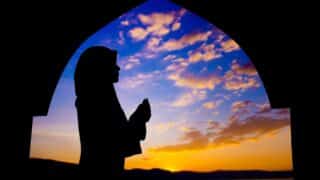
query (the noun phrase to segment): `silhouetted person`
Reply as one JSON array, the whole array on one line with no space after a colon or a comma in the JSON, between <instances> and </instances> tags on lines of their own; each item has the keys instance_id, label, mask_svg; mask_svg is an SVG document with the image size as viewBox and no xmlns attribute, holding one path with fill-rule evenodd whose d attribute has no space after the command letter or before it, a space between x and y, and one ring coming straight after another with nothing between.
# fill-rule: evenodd
<instances>
[{"instance_id":1,"label":"silhouetted person","mask_svg":"<svg viewBox=\"0 0 320 180\"><path fill-rule=\"evenodd\" d=\"M141 153L140 140L145 139L146 133L146 122L151 118L151 112L148 100L146 99L139 105L128 121L119 103L113 83L118 82L120 67L116 64L117 52L104 47L97 46L88 48L81 56L76 69L75 76L76 105L78 116L78 120L81 148L80 168L82 173L87 175L101 177L105 176L110 177L119 176L122 172L124 168L124 159L129 156Z\"/></svg>"}]
</instances>

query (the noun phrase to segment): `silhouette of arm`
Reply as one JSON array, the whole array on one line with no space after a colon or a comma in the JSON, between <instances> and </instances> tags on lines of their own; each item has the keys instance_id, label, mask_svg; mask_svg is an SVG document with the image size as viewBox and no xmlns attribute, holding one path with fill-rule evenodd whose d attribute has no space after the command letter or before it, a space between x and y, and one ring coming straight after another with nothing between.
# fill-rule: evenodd
<instances>
[{"instance_id":1,"label":"silhouette of arm","mask_svg":"<svg viewBox=\"0 0 320 180\"><path fill-rule=\"evenodd\" d=\"M125 142L125 149L123 153L125 157L128 157L133 155L142 153L141 144L140 146L140 141L145 139L146 135L146 124L149 120L151 116L151 109L148 100L145 99L141 104L140 103L134 113L130 116L129 121L126 121L126 123L124 131L123 142Z\"/></svg>"}]
</instances>

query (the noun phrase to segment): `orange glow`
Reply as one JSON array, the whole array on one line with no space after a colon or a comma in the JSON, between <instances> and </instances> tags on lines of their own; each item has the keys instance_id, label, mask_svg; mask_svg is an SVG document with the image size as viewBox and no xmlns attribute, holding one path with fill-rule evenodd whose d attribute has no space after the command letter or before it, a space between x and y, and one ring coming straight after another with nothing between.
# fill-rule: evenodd
<instances>
[{"instance_id":1,"label":"orange glow","mask_svg":"<svg viewBox=\"0 0 320 180\"><path fill-rule=\"evenodd\" d=\"M248 170L252 169L271 170L292 170L290 135L290 128L286 127L277 134L269 134L257 140L257 139L244 142L238 145L229 145L216 148L210 148L198 150L177 152L157 152L147 151L142 155L138 155L127 159L126 164L126 169L139 168L145 169L160 168L172 171L177 171L186 170L204 172L219 170Z\"/></svg>"},{"instance_id":2,"label":"orange glow","mask_svg":"<svg viewBox=\"0 0 320 180\"><path fill-rule=\"evenodd\" d=\"M126 159L125 169L131 169L137 168L148 169L158 168L167 170L173 172L184 170L203 172L218 170L247 170L251 169L272 170L292 170L292 166L290 136L290 128L286 127L277 133L273 132L258 139L249 140L238 145L228 145L215 148L214 147L197 150L190 150L178 152L155 152L145 149L143 154L137 155ZM78 144L75 144L73 149L66 149L63 147L54 147L55 151L49 153L43 148L37 148L35 143L33 148L38 150L32 153L32 157L51 159L74 163L78 163L79 159Z\"/></svg>"}]
</instances>

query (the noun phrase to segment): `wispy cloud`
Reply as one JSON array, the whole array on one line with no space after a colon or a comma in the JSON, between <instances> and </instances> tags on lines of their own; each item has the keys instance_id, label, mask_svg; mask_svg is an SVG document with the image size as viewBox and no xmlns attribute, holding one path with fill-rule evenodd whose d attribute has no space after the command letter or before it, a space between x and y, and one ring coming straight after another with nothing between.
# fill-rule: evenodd
<instances>
[{"instance_id":1,"label":"wispy cloud","mask_svg":"<svg viewBox=\"0 0 320 180\"><path fill-rule=\"evenodd\" d=\"M124 26L129 26L130 24L131 23L127 20L124 20L119 23Z\"/></svg>"},{"instance_id":2,"label":"wispy cloud","mask_svg":"<svg viewBox=\"0 0 320 180\"><path fill-rule=\"evenodd\" d=\"M262 114L258 113L247 118L243 120L232 121L229 125L221 130L218 134L213 137L214 139L212 143L214 146L229 144L238 144L244 141L252 139L257 139L264 135L272 133L282 128L290 125L290 119L288 109L285 116L279 116L276 114L280 111L275 110L273 111L269 111L268 114Z\"/></svg>"},{"instance_id":3,"label":"wispy cloud","mask_svg":"<svg viewBox=\"0 0 320 180\"><path fill-rule=\"evenodd\" d=\"M170 64L170 65L166 67L166 71L177 71L181 68L183 68L179 65L181 64Z\"/></svg>"},{"instance_id":4,"label":"wispy cloud","mask_svg":"<svg viewBox=\"0 0 320 180\"><path fill-rule=\"evenodd\" d=\"M121 58L120 63L119 63L122 69L123 68L125 70L129 70L136 67L140 65L142 60L148 59L152 59L158 56L154 53L149 51L145 51L141 50L143 51L138 51L138 52L132 55L125 57Z\"/></svg>"},{"instance_id":5,"label":"wispy cloud","mask_svg":"<svg viewBox=\"0 0 320 180\"><path fill-rule=\"evenodd\" d=\"M207 41L210 36L212 33L211 31L207 31L205 32L197 32L184 35L181 38L177 39L170 39L167 41L162 43L157 47L155 47L151 50L156 51L169 51L180 50L184 48L195 44L195 43Z\"/></svg>"},{"instance_id":6,"label":"wispy cloud","mask_svg":"<svg viewBox=\"0 0 320 180\"><path fill-rule=\"evenodd\" d=\"M139 41L145 39L149 34L153 37L161 37L165 35L166 35L172 31L177 31L181 26L180 20L183 15L185 14L186 10L184 9L180 9L179 11L161 12L156 12L149 14L138 14L137 16L138 20L146 27L136 27L132 29L129 31L129 35L135 40Z\"/></svg>"},{"instance_id":7,"label":"wispy cloud","mask_svg":"<svg viewBox=\"0 0 320 180\"><path fill-rule=\"evenodd\" d=\"M176 86L181 87L185 87L193 89L207 89L212 90L220 83L222 79L214 74L206 76L197 76L193 74L189 73L181 73L177 72L179 73L173 73L168 76L169 81L170 80L173 80Z\"/></svg>"},{"instance_id":8,"label":"wispy cloud","mask_svg":"<svg viewBox=\"0 0 320 180\"><path fill-rule=\"evenodd\" d=\"M221 124L223 124L217 121L211 120L210 121L209 119L208 124L207 130L211 131L211 130L215 131L220 129L221 128Z\"/></svg>"},{"instance_id":9,"label":"wispy cloud","mask_svg":"<svg viewBox=\"0 0 320 180\"><path fill-rule=\"evenodd\" d=\"M242 109L248 109L248 107L252 105L255 106L256 104L251 101L247 100L248 101L236 101L232 103L231 110L233 113L238 112Z\"/></svg>"},{"instance_id":10,"label":"wispy cloud","mask_svg":"<svg viewBox=\"0 0 320 180\"><path fill-rule=\"evenodd\" d=\"M181 138L182 143L173 145L167 145L160 147L152 148L153 151L161 151L170 152L196 150L200 150L208 148L215 148L227 145L234 144L239 144L246 141L254 139L257 140L265 135L273 133L277 133L280 129L286 127L290 125L290 115L288 109L276 109L274 110L270 109L266 111L259 111L249 116L245 116L236 112L230 115L227 123L218 122L218 121L209 120L205 131L202 131L195 128L191 128L184 132ZM233 108L238 109L238 108L245 109L249 111L251 107L250 106L260 107L261 110L262 106L254 103L250 101L240 102L234 103Z\"/></svg>"},{"instance_id":11,"label":"wispy cloud","mask_svg":"<svg viewBox=\"0 0 320 180\"><path fill-rule=\"evenodd\" d=\"M153 129L157 132L161 134L162 133L164 133L171 129L175 128L177 126L177 122L175 121L170 121L168 122L164 122L158 123L152 126L152 130Z\"/></svg>"},{"instance_id":12,"label":"wispy cloud","mask_svg":"<svg viewBox=\"0 0 320 180\"><path fill-rule=\"evenodd\" d=\"M158 46L161 40L161 39L157 37L154 37L150 38L146 44L146 48L145 51L150 51L150 49L153 49Z\"/></svg>"},{"instance_id":13,"label":"wispy cloud","mask_svg":"<svg viewBox=\"0 0 320 180\"><path fill-rule=\"evenodd\" d=\"M119 45L123 45L125 42L124 34L123 31L119 31L118 36L119 36L118 41L117 41Z\"/></svg>"},{"instance_id":14,"label":"wispy cloud","mask_svg":"<svg viewBox=\"0 0 320 180\"><path fill-rule=\"evenodd\" d=\"M225 82L225 89L230 90L244 90L255 87L260 87L260 85L256 79L252 78L247 78L249 79L239 80L232 80Z\"/></svg>"},{"instance_id":15,"label":"wispy cloud","mask_svg":"<svg viewBox=\"0 0 320 180\"><path fill-rule=\"evenodd\" d=\"M168 76L180 76L180 75L184 70L185 72L186 67L190 64L183 58L178 58L176 59L172 59L170 60L174 63L169 64L166 68L166 71L173 73L172 74Z\"/></svg>"},{"instance_id":16,"label":"wispy cloud","mask_svg":"<svg viewBox=\"0 0 320 180\"><path fill-rule=\"evenodd\" d=\"M175 100L171 103L171 106L176 107L183 107L188 106L192 104L201 100L204 100L207 96L207 95L206 91L202 90L193 90L190 92L184 93L181 95Z\"/></svg>"},{"instance_id":17,"label":"wispy cloud","mask_svg":"<svg viewBox=\"0 0 320 180\"><path fill-rule=\"evenodd\" d=\"M170 61L173 62L166 67L166 71L171 72L168 76L168 79L174 81L174 84L179 87L184 87L194 89L207 89L212 90L218 85L222 83L225 89L234 91L239 90L246 90L250 88L257 88L261 86L261 85L257 79L257 72L253 65L249 63L243 65L239 64L236 60L232 62L231 67L230 65L230 70L226 72L223 76L214 74L204 76L198 75L193 74L187 71L187 67L194 61L198 61L204 58L202 54L196 55L192 58L186 59L183 58L173 59ZM210 57L206 59L209 59L213 56L208 56Z\"/></svg>"},{"instance_id":18,"label":"wispy cloud","mask_svg":"<svg viewBox=\"0 0 320 180\"><path fill-rule=\"evenodd\" d=\"M200 130L193 129L186 131L184 135L183 135L181 139L184 141L187 141L187 143L178 144L174 145L169 145L161 147L155 148L151 148L151 151L157 151L172 152L190 150L198 150L203 149L208 147L209 141L208 137L199 131Z\"/></svg>"},{"instance_id":19,"label":"wispy cloud","mask_svg":"<svg viewBox=\"0 0 320 180\"><path fill-rule=\"evenodd\" d=\"M219 100L215 101L210 101L203 103L203 105L202 106L206 109L213 110L211 109L216 109L219 105L223 103L223 100Z\"/></svg>"},{"instance_id":20,"label":"wispy cloud","mask_svg":"<svg viewBox=\"0 0 320 180\"><path fill-rule=\"evenodd\" d=\"M170 54L171 55L167 55L166 58L165 56L163 60L165 61L169 61L175 59L176 57L176 55Z\"/></svg>"},{"instance_id":21,"label":"wispy cloud","mask_svg":"<svg viewBox=\"0 0 320 180\"><path fill-rule=\"evenodd\" d=\"M129 89L138 87L159 77L160 71L152 71L154 72L146 73L139 73L135 76L131 77L126 77L120 81L119 82L119 86L123 88Z\"/></svg>"},{"instance_id":22,"label":"wispy cloud","mask_svg":"<svg viewBox=\"0 0 320 180\"><path fill-rule=\"evenodd\" d=\"M204 76L197 75L187 72L186 73L186 69L189 65L191 63L187 60L183 58L178 58L170 61L174 62L172 63L166 67L166 71L170 72L168 76L168 79L174 82L174 85L178 87L183 87L193 89L203 90L207 89L212 90L219 84L222 82L223 78L218 76L218 75L213 74Z\"/></svg>"},{"instance_id":23,"label":"wispy cloud","mask_svg":"<svg viewBox=\"0 0 320 180\"><path fill-rule=\"evenodd\" d=\"M267 113L267 114L271 112L272 111L277 112L278 115L280 115L284 112L282 111L286 112L284 114L288 113L287 110L288 109L281 109L276 111L271 109L271 107L270 103L267 102L260 104L254 102L249 100L244 100L246 101L236 101L232 103L231 108L231 112L238 116L241 115L243 116L249 114L250 112L253 113L257 113L262 114Z\"/></svg>"},{"instance_id":24,"label":"wispy cloud","mask_svg":"<svg viewBox=\"0 0 320 180\"><path fill-rule=\"evenodd\" d=\"M124 70L129 70L136 66L140 65L141 64L140 59L135 56L129 56L124 62L123 60L123 64L122 62Z\"/></svg>"},{"instance_id":25,"label":"wispy cloud","mask_svg":"<svg viewBox=\"0 0 320 180\"><path fill-rule=\"evenodd\" d=\"M229 40L221 42L221 46L223 51L226 52L231 52L237 50L241 49L240 48L239 46L234 40L230 39Z\"/></svg>"},{"instance_id":26,"label":"wispy cloud","mask_svg":"<svg viewBox=\"0 0 320 180\"><path fill-rule=\"evenodd\" d=\"M246 63L248 64L240 65L235 59L232 63L231 68L231 72L232 70L235 74L239 75L243 75L254 76L258 74L255 68L251 62Z\"/></svg>"},{"instance_id":27,"label":"wispy cloud","mask_svg":"<svg viewBox=\"0 0 320 180\"><path fill-rule=\"evenodd\" d=\"M139 41L145 39L145 37L149 34L145 29L140 27L138 27L131 29L129 32L129 34L134 40Z\"/></svg>"},{"instance_id":28,"label":"wispy cloud","mask_svg":"<svg viewBox=\"0 0 320 180\"><path fill-rule=\"evenodd\" d=\"M179 22L177 22L173 24L171 29L173 30L171 31L176 31L180 29L181 25L181 23Z\"/></svg>"},{"instance_id":29,"label":"wispy cloud","mask_svg":"<svg viewBox=\"0 0 320 180\"><path fill-rule=\"evenodd\" d=\"M224 78L224 85L225 89L230 90L245 90L250 88L254 88L260 87L260 84L257 80L257 72L253 65L250 63L248 63L244 65L239 64L235 59L232 63L230 70L225 73Z\"/></svg>"},{"instance_id":30,"label":"wispy cloud","mask_svg":"<svg viewBox=\"0 0 320 180\"><path fill-rule=\"evenodd\" d=\"M218 58L222 57L222 55L216 51L215 45L213 44L202 44L200 47L193 51L189 51L188 54L189 55L188 60L191 63L196 63L200 61L210 61L215 59Z\"/></svg>"}]
</instances>

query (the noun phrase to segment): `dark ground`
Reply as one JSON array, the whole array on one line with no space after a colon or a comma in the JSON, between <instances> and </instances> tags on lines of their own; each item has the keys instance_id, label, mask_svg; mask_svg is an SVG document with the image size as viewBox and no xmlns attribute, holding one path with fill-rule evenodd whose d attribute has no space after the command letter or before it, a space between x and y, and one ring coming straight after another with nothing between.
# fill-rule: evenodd
<instances>
[{"instance_id":1,"label":"dark ground","mask_svg":"<svg viewBox=\"0 0 320 180\"><path fill-rule=\"evenodd\" d=\"M291 178L293 174L291 171L261 171L257 170L245 171L216 171L204 173L190 172L185 171L183 172L172 172L160 169L145 170L139 169L132 170L125 170L125 179L159 179L164 180L181 179L185 180L204 179L267 179ZM51 179L72 178L72 179L77 178L79 173L79 167L75 164L61 162L49 160L37 159L30 159L30 177L39 178Z\"/></svg>"}]
</instances>

